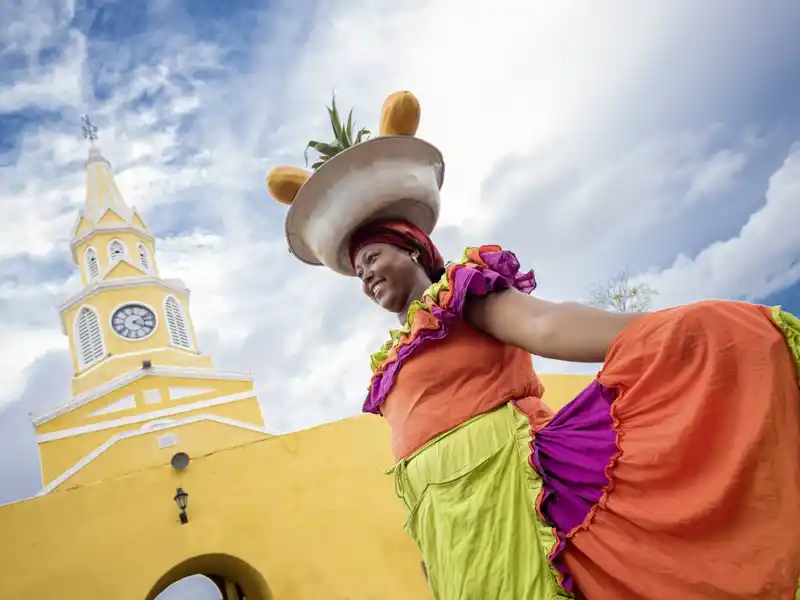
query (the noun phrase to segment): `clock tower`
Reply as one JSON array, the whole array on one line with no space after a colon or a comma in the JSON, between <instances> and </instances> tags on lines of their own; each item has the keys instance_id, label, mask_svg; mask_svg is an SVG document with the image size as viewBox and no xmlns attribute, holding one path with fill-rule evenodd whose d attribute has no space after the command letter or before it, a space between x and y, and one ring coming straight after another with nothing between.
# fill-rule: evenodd
<instances>
[{"instance_id":1,"label":"clock tower","mask_svg":"<svg viewBox=\"0 0 800 600\"><path fill-rule=\"evenodd\" d=\"M127 205L115 181L110 164L95 145L97 128L84 116L84 136L91 142L86 165L87 179L85 204L73 227L70 253L81 275L83 287L59 307L62 329L68 338L74 373L71 383L72 399L32 420L37 431L45 491L90 477L85 468L93 453L108 443L114 444L158 430L176 429L159 437L158 447L169 448L188 424L213 422L223 428L214 435L191 435L193 448L204 452L218 447L220 439L239 439L232 431L264 434L262 415L250 375L215 371L211 358L199 350L190 311L190 292L181 280L161 278L156 252L156 239L136 208Z\"/></svg>"}]
</instances>

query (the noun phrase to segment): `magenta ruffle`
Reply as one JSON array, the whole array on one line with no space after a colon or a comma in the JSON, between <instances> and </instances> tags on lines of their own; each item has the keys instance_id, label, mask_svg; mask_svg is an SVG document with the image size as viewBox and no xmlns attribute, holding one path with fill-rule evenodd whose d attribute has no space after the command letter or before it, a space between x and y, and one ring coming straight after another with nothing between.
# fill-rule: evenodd
<instances>
[{"instance_id":1,"label":"magenta ruffle","mask_svg":"<svg viewBox=\"0 0 800 600\"><path fill-rule=\"evenodd\" d=\"M405 361L427 343L444 338L448 334L450 321L462 315L466 298L470 296L484 296L492 292L513 287L524 293L530 294L537 286L533 271L519 273L520 263L512 251L494 251L479 254L486 267L468 262L470 266L462 265L449 265L444 276L448 278L448 288L453 291L448 306L442 307L437 304L429 308L439 325L436 329L424 329L409 343L399 348L396 358L384 371L374 376L369 392L362 408L363 412L380 414L380 407L391 391L397 374Z\"/></svg>"},{"instance_id":2,"label":"magenta ruffle","mask_svg":"<svg viewBox=\"0 0 800 600\"><path fill-rule=\"evenodd\" d=\"M617 456L617 442L610 408L616 393L595 380L555 415L545 427L534 433L531 447L530 464L542 479L542 489L537 504L537 510L542 519L554 528L558 541L548 557L551 563L560 574L562 586L570 592L573 588L573 578L566 568L563 555L568 537L581 527L596 506L609 484L608 470Z\"/></svg>"}]
</instances>

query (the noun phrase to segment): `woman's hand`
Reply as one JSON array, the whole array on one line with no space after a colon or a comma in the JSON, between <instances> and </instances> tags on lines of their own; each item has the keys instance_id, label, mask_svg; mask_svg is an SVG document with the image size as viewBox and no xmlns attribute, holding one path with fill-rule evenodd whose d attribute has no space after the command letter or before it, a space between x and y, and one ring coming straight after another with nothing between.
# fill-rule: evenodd
<instances>
[{"instance_id":1,"label":"woman's hand","mask_svg":"<svg viewBox=\"0 0 800 600\"><path fill-rule=\"evenodd\" d=\"M536 356L574 362L603 362L612 342L628 324L647 313L616 313L602 310L576 303L553 303L524 294L513 288L482 297L470 297L465 308L465 318L471 325L505 343L519 347Z\"/></svg>"}]
</instances>

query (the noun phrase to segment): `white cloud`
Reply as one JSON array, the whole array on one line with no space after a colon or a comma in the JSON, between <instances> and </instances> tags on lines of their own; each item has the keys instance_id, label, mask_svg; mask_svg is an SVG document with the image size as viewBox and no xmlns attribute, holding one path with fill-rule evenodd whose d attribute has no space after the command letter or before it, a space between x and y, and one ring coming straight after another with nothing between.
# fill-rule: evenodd
<instances>
[{"instance_id":1,"label":"white cloud","mask_svg":"<svg viewBox=\"0 0 800 600\"><path fill-rule=\"evenodd\" d=\"M656 301L664 307L706 298L737 298L752 300L770 295L800 280L800 240L795 223L800 212L800 142L795 145L782 166L770 179L765 202L761 208L752 214L737 236L727 240L714 242L692 258L680 254L671 267L648 274L638 278L659 291Z\"/></svg>"},{"instance_id":2,"label":"white cloud","mask_svg":"<svg viewBox=\"0 0 800 600\"><path fill-rule=\"evenodd\" d=\"M726 149L718 152L709 158L693 176L689 190L686 195L687 202L694 202L719 193L727 189L732 183L734 179L747 166L748 158L745 154Z\"/></svg>"},{"instance_id":3,"label":"white cloud","mask_svg":"<svg viewBox=\"0 0 800 600\"><path fill-rule=\"evenodd\" d=\"M50 351L63 349L67 343L67 338L63 336L57 327L32 327L28 325L16 326L12 323L0 325L0 336L7 348L13 348L13 351L4 352L2 367L0 371L0 388L3 392L0 396L0 411L4 404L16 400L22 392L27 374L26 368L36 359ZM69 398L52 398L53 403L58 404L66 402Z\"/></svg>"},{"instance_id":4,"label":"white cloud","mask_svg":"<svg viewBox=\"0 0 800 600\"><path fill-rule=\"evenodd\" d=\"M68 0L52 2L47 0L4 0L3 7L4 26L0 32L0 52L22 52L29 55L40 49L53 33L71 21L75 13L75 0Z\"/></svg>"},{"instance_id":5,"label":"white cloud","mask_svg":"<svg viewBox=\"0 0 800 600\"><path fill-rule=\"evenodd\" d=\"M42 66L35 63L27 78L12 85L0 87L0 113L10 112L32 106L42 109L56 109L68 107L72 108L82 106L85 92L84 74L82 68L86 55L86 39L80 32L70 31L67 37L68 43L58 60L52 64ZM37 36L35 40L29 40L30 44L42 42Z\"/></svg>"},{"instance_id":6,"label":"white cloud","mask_svg":"<svg viewBox=\"0 0 800 600\"><path fill-rule=\"evenodd\" d=\"M595 120L598 111L614 115L613 103L621 90L634 84L638 73L664 42L682 28L688 11L686 5L627 5L629 10L569 6L564 3L472 2L455 1L402 3L390 8L362 2L319 18L327 24L313 30L286 88L296 125L287 127L287 134L299 140L311 133L309 126L326 127L319 105L333 87L340 91L343 106L357 101L361 119L375 124L384 95L395 89L409 88L421 98L423 115L419 135L438 144L448 162L442 224L463 224L472 217L480 217L487 206L479 197L482 183L503 158L546 148Z\"/></svg>"}]
</instances>

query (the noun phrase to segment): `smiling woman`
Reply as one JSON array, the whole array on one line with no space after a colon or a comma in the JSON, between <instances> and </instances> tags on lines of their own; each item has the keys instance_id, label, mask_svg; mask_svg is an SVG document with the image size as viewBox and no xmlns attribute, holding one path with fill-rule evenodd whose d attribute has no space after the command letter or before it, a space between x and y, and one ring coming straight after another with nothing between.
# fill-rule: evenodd
<instances>
[{"instance_id":1,"label":"smiling woman","mask_svg":"<svg viewBox=\"0 0 800 600\"><path fill-rule=\"evenodd\" d=\"M279 167L266 180L277 200L290 206L286 227L289 248L300 260L360 278L365 296L399 318L400 326L371 358L372 376L363 410L388 420L396 463L391 470L397 495L409 511L405 529L421 551L434 598L438 600L550 600L578 595L587 599L728 600L794 597L800 574L800 486L796 485L800 464L800 321L782 310L738 302L703 302L648 314L616 314L573 303L554 303L530 296L537 286L533 271L523 271L514 253L493 244L467 248L460 261L445 264L429 236L437 222L444 165L438 150L412 136L418 123L418 105L408 92L390 95L384 106L380 137L352 144L352 118L342 127L334 105L329 111L338 144L318 144L325 156L303 177ZM542 400L544 388L533 369L531 355L577 362L605 362L596 379L555 415Z\"/></svg>"},{"instance_id":2,"label":"smiling woman","mask_svg":"<svg viewBox=\"0 0 800 600\"><path fill-rule=\"evenodd\" d=\"M349 256L357 277L361 278L365 294L385 309L397 314L403 321L412 298L419 298L426 289L443 275L443 260L439 252L428 237L418 228L407 222L382 220L370 223L356 231L350 239Z\"/></svg>"}]
</instances>

